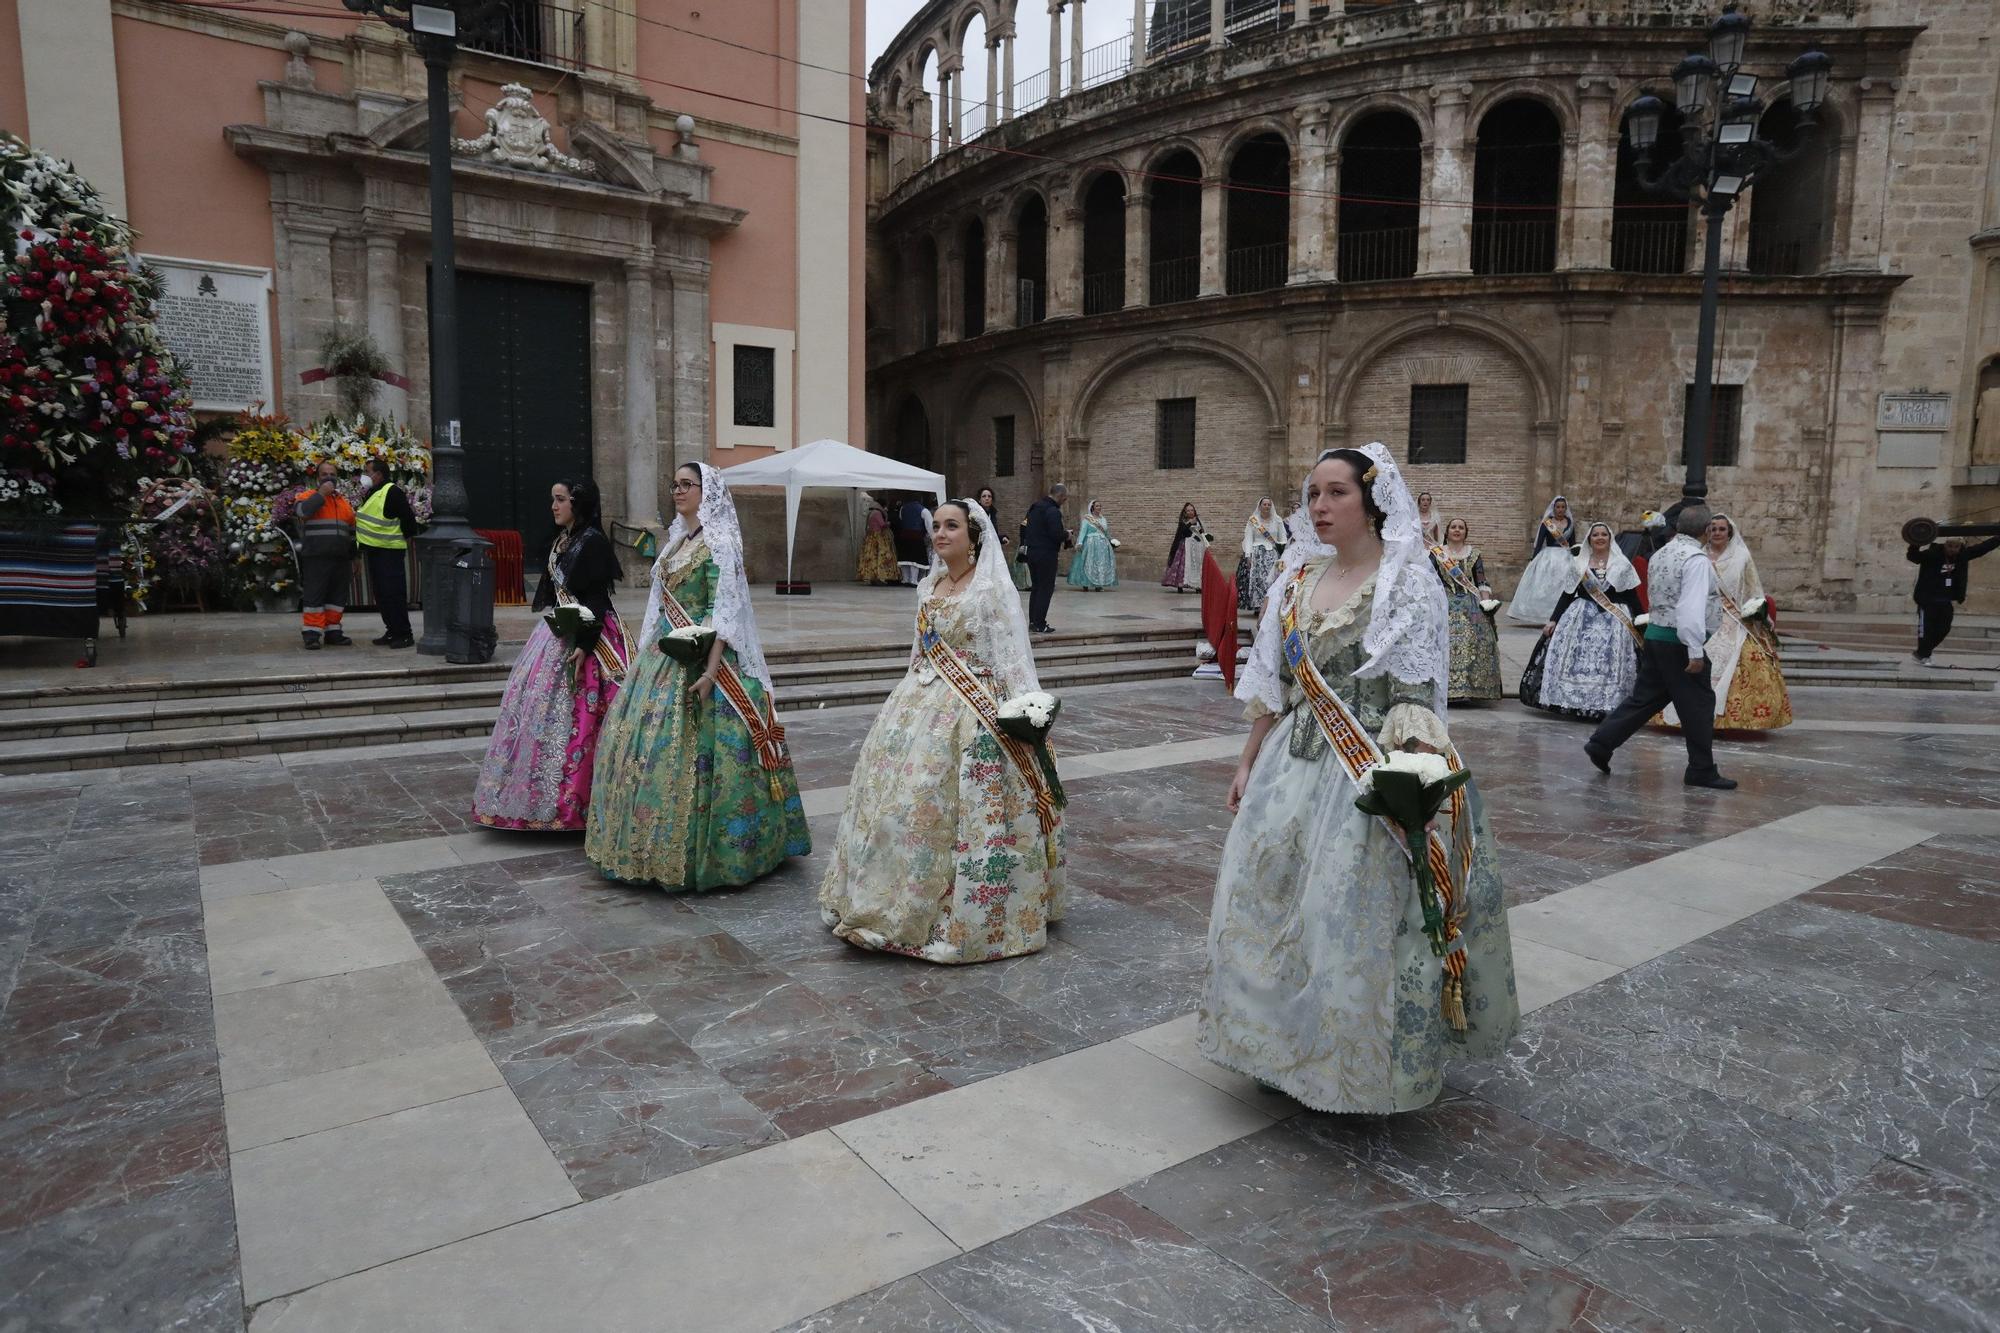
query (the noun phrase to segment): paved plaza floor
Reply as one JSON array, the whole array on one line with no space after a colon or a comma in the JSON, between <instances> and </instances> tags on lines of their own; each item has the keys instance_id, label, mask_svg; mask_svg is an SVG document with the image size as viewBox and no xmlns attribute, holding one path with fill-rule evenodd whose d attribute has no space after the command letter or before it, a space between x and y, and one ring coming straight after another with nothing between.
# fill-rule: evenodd
<instances>
[{"instance_id":1,"label":"paved plaza floor","mask_svg":"<svg viewBox=\"0 0 2000 1333\"><path fill-rule=\"evenodd\" d=\"M747 890L683 898L610 886L590 871L577 838L473 830L466 815L479 746L460 742L0 781L0 1330L814 1330L1744 1329L1974 1329L2000 1322L2000 781L2000 699L1989 693L1800 691L1793 729L1719 747L1736 794L1683 789L1677 739L1642 734L1602 778L1581 757L1582 728L1504 705L1453 712L1453 735L1482 780L1507 883L1526 1029L1504 1060L1457 1066L1438 1105L1402 1118L1319 1116L1200 1060L1191 1025L1240 713L1213 682L1176 681L1075 690L1061 721L1073 907L1043 954L958 970L851 950L824 932L811 905L870 708L788 718L816 852Z\"/></svg>"}]
</instances>

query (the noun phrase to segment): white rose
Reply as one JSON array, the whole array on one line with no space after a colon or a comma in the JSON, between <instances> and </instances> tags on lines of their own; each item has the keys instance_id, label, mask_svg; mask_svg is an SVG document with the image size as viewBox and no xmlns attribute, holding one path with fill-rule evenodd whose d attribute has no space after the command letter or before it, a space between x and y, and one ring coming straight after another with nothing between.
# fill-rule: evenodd
<instances>
[{"instance_id":1,"label":"white rose","mask_svg":"<svg viewBox=\"0 0 2000 1333\"><path fill-rule=\"evenodd\" d=\"M1641 614L1635 618L1633 622L1635 626L1643 628L1650 624L1650 618L1649 614Z\"/></svg>"},{"instance_id":2,"label":"white rose","mask_svg":"<svg viewBox=\"0 0 2000 1333\"><path fill-rule=\"evenodd\" d=\"M1002 718L1024 718L1037 729L1049 727L1058 703L1052 694L1035 690L1007 700L999 706L998 715Z\"/></svg>"}]
</instances>

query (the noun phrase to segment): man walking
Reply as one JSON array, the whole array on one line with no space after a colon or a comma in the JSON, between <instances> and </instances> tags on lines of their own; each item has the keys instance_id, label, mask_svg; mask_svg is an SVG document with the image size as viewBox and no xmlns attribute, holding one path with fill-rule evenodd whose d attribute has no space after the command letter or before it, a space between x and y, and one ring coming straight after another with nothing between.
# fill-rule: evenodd
<instances>
[{"instance_id":1,"label":"man walking","mask_svg":"<svg viewBox=\"0 0 2000 1333\"><path fill-rule=\"evenodd\" d=\"M1677 535L1649 560L1649 620L1644 635L1633 694L1599 725L1584 745L1586 755L1601 772L1610 773L1610 755L1670 701L1678 713L1688 754L1684 785L1724 790L1736 789L1736 781L1720 776L1711 753L1716 701L1704 648L1710 629L1719 623L1720 609L1712 568L1700 540L1711 520L1708 508L1694 503L1681 509L1675 524Z\"/></svg>"},{"instance_id":2,"label":"man walking","mask_svg":"<svg viewBox=\"0 0 2000 1333\"><path fill-rule=\"evenodd\" d=\"M353 641L344 634L341 624L354 555L356 516L353 507L337 489L335 464L325 461L317 466L315 485L295 493L295 512L300 533L298 550L301 572L303 646L311 651L326 646L349 646Z\"/></svg>"},{"instance_id":3,"label":"man walking","mask_svg":"<svg viewBox=\"0 0 2000 1333\"><path fill-rule=\"evenodd\" d=\"M370 493L356 512L357 537L367 566L371 588L384 623L384 635L371 641L377 646L399 649L414 646L408 611L407 556L408 539L421 529L411 504L403 490L391 481L386 461L372 458L366 467Z\"/></svg>"},{"instance_id":4,"label":"man walking","mask_svg":"<svg viewBox=\"0 0 2000 1333\"><path fill-rule=\"evenodd\" d=\"M1059 552L1073 541L1063 523L1062 508L1067 498L1067 487L1059 482L1043 497L1030 506L1027 516L1024 547L1031 580L1029 623L1031 632L1045 634L1055 632L1046 620L1055 587Z\"/></svg>"},{"instance_id":5,"label":"man walking","mask_svg":"<svg viewBox=\"0 0 2000 1333\"><path fill-rule=\"evenodd\" d=\"M2000 535L1969 548L1957 537L1923 547L1909 546L1906 559L1919 567L1914 596L1918 609L1918 639L1914 660L1920 666L1933 667L1932 654L1951 631L1955 606L1965 600L1970 562L2000 547Z\"/></svg>"}]
</instances>

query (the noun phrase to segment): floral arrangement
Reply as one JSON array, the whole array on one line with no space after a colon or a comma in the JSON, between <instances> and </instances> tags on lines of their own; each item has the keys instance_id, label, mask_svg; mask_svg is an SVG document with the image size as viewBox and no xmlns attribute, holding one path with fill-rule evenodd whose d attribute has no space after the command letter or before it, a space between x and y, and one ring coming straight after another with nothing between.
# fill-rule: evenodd
<instances>
[{"instance_id":1,"label":"floral arrangement","mask_svg":"<svg viewBox=\"0 0 2000 1333\"><path fill-rule=\"evenodd\" d=\"M1448 944L1443 904L1426 851L1429 826L1454 791L1470 779L1469 770L1455 768L1443 755L1399 750L1390 752L1382 761L1362 773L1358 785L1357 808L1394 826L1402 835L1422 911L1425 933L1434 955L1444 956Z\"/></svg>"},{"instance_id":2,"label":"floral arrangement","mask_svg":"<svg viewBox=\"0 0 2000 1333\"><path fill-rule=\"evenodd\" d=\"M433 498L430 483L431 450L403 425L392 420L379 420L358 416L345 420L330 415L298 434L292 474L297 477L329 460L337 469L339 491L358 508L368 493L363 481L367 465L372 459L382 459L389 467L392 481L405 489L418 522L430 521Z\"/></svg>"},{"instance_id":3,"label":"floral arrangement","mask_svg":"<svg viewBox=\"0 0 2000 1333\"><path fill-rule=\"evenodd\" d=\"M128 599L144 611L154 583L164 579L189 590L197 589L223 561L223 537L214 494L196 478L141 479L135 504L135 516L153 522L126 528L124 541Z\"/></svg>"},{"instance_id":4,"label":"floral arrangement","mask_svg":"<svg viewBox=\"0 0 2000 1333\"><path fill-rule=\"evenodd\" d=\"M998 705L997 716L1000 730L1009 736L1031 744L1056 807L1066 806L1066 798L1047 739L1060 712L1061 702L1056 696L1044 691L1032 691L1011 698Z\"/></svg>"}]
</instances>

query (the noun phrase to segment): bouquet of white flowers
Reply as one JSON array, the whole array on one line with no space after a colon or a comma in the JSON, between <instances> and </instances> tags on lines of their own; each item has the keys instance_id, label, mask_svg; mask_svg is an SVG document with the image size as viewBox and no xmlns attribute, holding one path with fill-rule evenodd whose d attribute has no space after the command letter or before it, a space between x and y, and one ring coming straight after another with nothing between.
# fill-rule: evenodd
<instances>
[{"instance_id":1,"label":"bouquet of white flowers","mask_svg":"<svg viewBox=\"0 0 2000 1333\"><path fill-rule=\"evenodd\" d=\"M1497 599L1485 598L1480 600L1479 604L1480 610L1489 616L1493 615L1501 608L1501 602Z\"/></svg>"},{"instance_id":2,"label":"bouquet of white flowers","mask_svg":"<svg viewBox=\"0 0 2000 1333\"><path fill-rule=\"evenodd\" d=\"M1643 629L1650 624L1650 615L1643 613L1634 618L1633 623L1635 627Z\"/></svg>"},{"instance_id":3,"label":"bouquet of white flowers","mask_svg":"<svg viewBox=\"0 0 2000 1333\"><path fill-rule=\"evenodd\" d=\"M689 666L705 663L717 633L712 628L695 625L673 629L662 635L659 641L660 648L676 661Z\"/></svg>"},{"instance_id":4,"label":"bouquet of white flowers","mask_svg":"<svg viewBox=\"0 0 2000 1333\"><path fill-rule=\"evenodd\" d=\"M1436 956L1446 953L1446 934L1442 900L1430 867L1427 844L1427 829L1454 792L1469 780L1469 770L1455 769L1443 755L1395 750L1361 776L1356 806L1365 813L1388 821L1402 831L1422 911L1425 933Z\"/></svg>"},{"instance_id":5,"label":"bouquet of white flowers","mask_svg":"<svg viewBox=\"0 0 2000 1333\"><path fill-rule=\"evenodd\" d=\"M1767 620L1769 613L1769 603L1767 598L1760 596L1748 600L1741 605L1740 610L1741 620L1746 624Z\"/></svg>"},{"instance_id":6,"label":"bouquet of white flowers","mask_svg":"<svg viewBox=\"0 0 2000 1333\"><path fill-rule=\"evenodd\" d=\"M1057 809L1066 805L1066 795L1061 785L1053 758L1047 744L1047 738L1060 711L1061 702L1055 695L1036 690L1004 701L998 708L999 730L1012 737L1032 745Z\"/></svg>"},{"instance_id":7,"label":"bouquet of white flowers","mask_svg":"<svg viewBox=\"0 0 2000 1333\"><path fill-rule=\"evenodd\" d=\"M1110 537L1109 543L1113 549L1118 549L1122 548L1122 540Z\"/></svg>"}]
</instances>

